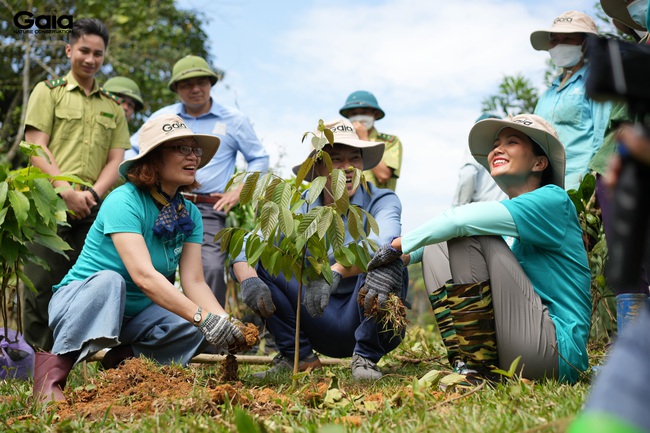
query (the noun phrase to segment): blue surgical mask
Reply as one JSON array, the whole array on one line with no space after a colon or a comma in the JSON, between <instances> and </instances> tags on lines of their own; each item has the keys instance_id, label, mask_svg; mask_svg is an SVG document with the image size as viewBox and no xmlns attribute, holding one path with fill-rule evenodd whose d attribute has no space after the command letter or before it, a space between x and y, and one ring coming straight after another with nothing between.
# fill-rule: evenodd
<instances>
[{"instance_id":1,"label":"blue surgical mask","mask_svg":"<svg viewBox=\"0 0 650 433\"><path fill-rule=\"evenodd\" d=\"M634 22L643 27L646 28L646 17L648 4L648 0L636 0L631 3L627 5L627 10Z\"/></svg>"}]
</instances>

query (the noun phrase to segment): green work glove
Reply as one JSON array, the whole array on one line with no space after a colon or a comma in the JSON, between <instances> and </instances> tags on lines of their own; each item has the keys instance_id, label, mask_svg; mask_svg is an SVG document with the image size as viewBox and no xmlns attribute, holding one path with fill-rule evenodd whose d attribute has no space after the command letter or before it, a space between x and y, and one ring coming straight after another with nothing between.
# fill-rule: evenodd
<instances>
[{"instance_id":1,"label":"green work glove","mask_svg":"<svg viewBox=\"0 0 650 433\"><path fill-rule=\"evenodd\" d=\"M271 316L275 312L276 308L272 300L271 292L267 285L258 277L252 277L240 282L242 300L250 309L261 317L265 319Z\"/></svg>"},{"instance_id":2,"label":"green work glove","mask_svg":"<svg viewBox=\"0 0 650 433\"><path fill-rule=\"evenodd\" d=\"M400 293L403 282L403 269L404 267L402 259L390 261L388 265L376 268L368 272L366 277L365 286L367 293L365 297L364 308L365 314L368 315L371 313L375 298L380 308L384 307L390 293Z\"/></svg>"},{"instance_id":3,"label":"green work glove","mask_svg":"<svg viewBox=\"0 0 650 433\"><path fill-rule=\"evenodd\" d=\"M375 253L372 259L368 264L368 271L370 271L380 267L385 266L394 261L401 258L402 252L397 250L391 246L390 241L389 243L382 245Z\"/></svg>"},{"instance_id":4,"label":"green work glove","mask_svg":"<svg viewBox=\"0 0 650 433\"><path fill-rule=\"evenodd\" d=\"M209 313L205 320L200 324L198 328L205 337L208 342L218 348L230 348L228 347L244 344L245 346L246 341L245 337L237 326L227 318Z\"/></svg>"},{"instance_id":5,"label":"green work glove","mask_svg":"<svg viewBox=\"0 0 650 433\"><path fill-rule=\"evenodd\" d=\"M342 276L337 271L332 271L332 284L329 284L323 277L310 282L307 287L306 290L303 303L309 314L313 317L317 317L322 315L329 301L331 293L337 288Z\"/></svg>"}]
</instances>

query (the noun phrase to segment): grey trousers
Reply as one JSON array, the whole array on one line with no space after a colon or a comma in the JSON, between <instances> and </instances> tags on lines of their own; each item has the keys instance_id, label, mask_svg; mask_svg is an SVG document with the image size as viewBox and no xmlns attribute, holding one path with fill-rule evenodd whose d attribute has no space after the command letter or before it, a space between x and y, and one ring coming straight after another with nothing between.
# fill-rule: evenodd
<instances>
[{"instance_id":1,"label":"grey trousers","mask_svg":"<svg viewBox=\"0 0 650 433\"><path fill-rule=\"evenodd\" d=\"M204 278L222 307L226 308L226 292L227 288L226 284L224 271L226 256L221 250L221 241L215 242L214 237L219 231L225 227L225 223L226 213L215 211L212 204L206 203L198 203L197 206L201 212L204 227L203 242L201 251L204 274Z\"/></svg>"},{"instance_id":2,"label":"grey trousers","mask_svg":"<svg viewBox=\"0 0 650 433\"><path fill-rule=\"evenodd\" d=\"M559 368L555 326L549 314L548 309L542 302L511 250L502 238L497 236L479 236L477 237L456 238L444 243L426 246L422 261L425 285L429 293L442 286L451 278L456 285L490 280L495 318L497 345L500 368L507 371L512 363L518 356L522 356L517 369L524 378L539 379L545 377L558 378Z\"/></svg>"}]
</instances>

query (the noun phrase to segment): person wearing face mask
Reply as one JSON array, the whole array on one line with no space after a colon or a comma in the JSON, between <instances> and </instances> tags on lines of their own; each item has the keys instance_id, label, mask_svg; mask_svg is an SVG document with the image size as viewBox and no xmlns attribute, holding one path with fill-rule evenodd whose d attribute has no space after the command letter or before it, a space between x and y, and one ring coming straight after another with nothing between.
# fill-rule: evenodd
<instances>
[{"instance_id":1,"label":"person wearing face mask","mask_svg":"<svg viewBox=\"0 0 650 433\"><path fill-rule=\"evenodd\" d=\"M598 31L592 18L583 13L575 11L567 11L555 18L550 28L532 32L530 40L534 49L548 51L552 61L561 71L538 101L534 113L548 120L556 130L566 150L566 168L565 189L577 189L582 179L589 172L588 163L602 145L605 130L611 109L611 103L598 103L586 96L586 83L589 72L589 66L584 57L587 34L597 35Z\"/></svg>"},{"instance_id":2,"label":"person wearing face mask","mask_svg":"<svg viewBox=\"0 0 650 433\"><path fill-rule=\"evenodd\" d=\"M378 132L374 126L375 121L382 119L385 115L384 111L379 107L376 97L370 92L362 90L358 90L349 95L344 105L339 111L341 115L349 119L352 123L358 136L362 140L385 143L385 151L381 162L371 170L364 171L364 175L367 181L371 182L380 188L388 188L395 191L397 179L399 178L402 160L402 143L397 136Z\"/></svg>"}]
</instances>

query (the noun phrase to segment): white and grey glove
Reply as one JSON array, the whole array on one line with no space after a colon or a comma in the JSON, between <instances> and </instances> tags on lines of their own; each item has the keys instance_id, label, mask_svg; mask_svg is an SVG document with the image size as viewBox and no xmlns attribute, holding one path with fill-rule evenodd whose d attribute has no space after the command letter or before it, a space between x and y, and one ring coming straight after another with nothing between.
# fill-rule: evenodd
<instances>
[{"instance_id":1,"label":"white and grey glove","mask_svg":"<svg viewBox=\"0 0 650 433\"><path fill-rule=\"evenodd\" d=\"M403 252L399 251L392 247L391 243L388 243L381 246L375 253L373 257L368 264L367 268L369 272L380 267L385 266L396 260L401 259L402 253Z\"/></svg>"},{"instance_id":2,"label":"white and grey glove","mask_svg":"<svg viewBox=\"0 0 650 433\"><path fill-rule=\"evenodd\" d=\"M205 337L208 342L218 348L235 347L241 344L245 345L246 341L245 337L235 324L228 319L220 316L209 313L205 320L200 324L198 328Z\"/></svg>"},{"instance_id":3,"label":"white and grey glove","mask_svg":"<svg viewBox=\"0 0 650 433\"><path fill-rule=\"evenodd\" d=\"M271 292L267 285L258 277L250 277L240 283L242 300L250 309L261 317L265 319L271 316L275 312L276 308L272 300Z\"/></svg>"},{"instance_id":4,"label":"white and grey glove","mask_svg":"<svg viewBox=\"0 0 650 433\"><path fill-rule=\"evenodd\" d=\"M313 281L310 281L306 289L303 303L309 314L313 317L317 317L322 315L329 301L330 295L337 288L342 276L337 271L332 271L332 284L329 284L323 277Z\"/></svg>"},{"instance_id":5,"label":"white and grey glove","mask_svg":"<svg viewBox=\"0 0 650 433\"><path fill-rule=\"evenodd\" d=\"M403 272L404 266L402 260L394 260L384 266L376 268L368 272L365 283L365 287L367 291L365 298L364 310L367 316L371 313L375 298L380 308L384 308L387 300L390 293L399 294L403 283Z\"/></svg>"}]
</instances>

